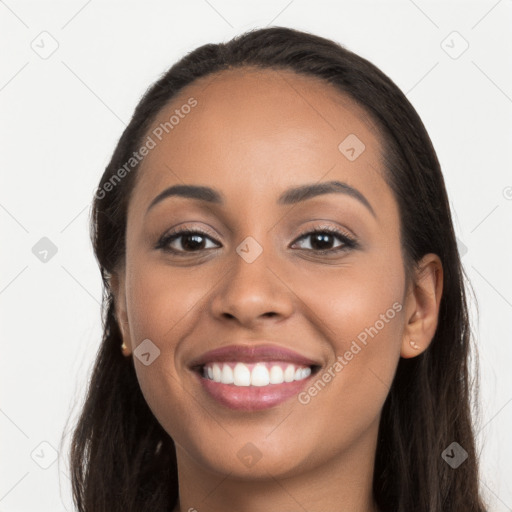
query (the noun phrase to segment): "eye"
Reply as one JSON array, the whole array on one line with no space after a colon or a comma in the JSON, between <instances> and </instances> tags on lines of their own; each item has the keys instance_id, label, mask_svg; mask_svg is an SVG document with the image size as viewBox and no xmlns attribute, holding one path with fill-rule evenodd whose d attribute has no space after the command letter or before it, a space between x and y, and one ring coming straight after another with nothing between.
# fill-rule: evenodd
<instances>
[{"instance_id":1,"label":"eye","mask_svg":"<svg viewBox=\"0 0 512 512\"><path fill-rule=\"evenodd\" d=\"M164 235L159 241L156 247L158 249L177 254L184 254L192 252L197 252L204 249L209 249L212 247L206 247L205 244L206 239L212 241L212 238L206 233L200 230L193 229L182 229ZM176 246L181 246L183 250L177 249ZM173 248L172 244L176 244Z\"/></svg>"},{"instance_id":2,"label":"eye","mask_svg":"<svg viewBox=\"0 0 512 512\"><path fill-rule=\"evenodd\" d=\"M309 247L300 247L300 249L305 249L319 254L336 253L358 247L358 243L351 237L339 230L330 226L323 226L304 232L296 240L294 244L310 239ZM207 233L197 229L182 229L165 234L159 241L156 248L174 254L185 255L196 252L201 252L202 250L215 248L215 244L209 247L207 246L208 240L218 243ZM336 238L342 243L333 249L328 247L333 244Z\"/></svg>"},{"instance_id":3,"label":"eye","mask_svg":"<svg viewBox=\"0 0 512 512\"><path fill-rule=\"evenodd\" d=\"M300 247L319 254L336 253L341 251L345 251L358 246L356 241L344 233L337 229L330 226L323 226L304 233L297 239L298 241L310 239L309 247ZM336 238L342 242L341 245L333 248L329 248Z\"/></svg>"}]
</instances>

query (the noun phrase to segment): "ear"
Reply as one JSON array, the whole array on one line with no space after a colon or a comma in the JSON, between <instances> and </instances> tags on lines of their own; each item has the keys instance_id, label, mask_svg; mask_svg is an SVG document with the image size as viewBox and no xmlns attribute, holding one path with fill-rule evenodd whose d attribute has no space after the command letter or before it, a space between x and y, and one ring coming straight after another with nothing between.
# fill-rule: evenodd
<instances>
[{"instance_id":1,"label":"ear","mask_svg":"<svg viewBox=\"0 0 512 512\"><path fill-rule=\"evenodd\" d=\"M401 358L411 358L420 354L428 348L434 336L438 322L439 307L443 289L443 270L440 258L435 254L427 254L420 261L417 266L406 297L406 324L404 330L401 351Z\"/></svg>"},{"instance_id":2,"label":"ear","mask_svg":"<svg viewBox=\"0 0 512 512\"><path fill-rule=\"evenodd\" d=\"M125 356L131 355L132 347L128 319L126 303L125 273L124 268L120 270L112 273L109 280L110 287L114 300L114 307L116 320L120 329L123 343L127 348L122 351Z\"/></svg>"}]
</instances>

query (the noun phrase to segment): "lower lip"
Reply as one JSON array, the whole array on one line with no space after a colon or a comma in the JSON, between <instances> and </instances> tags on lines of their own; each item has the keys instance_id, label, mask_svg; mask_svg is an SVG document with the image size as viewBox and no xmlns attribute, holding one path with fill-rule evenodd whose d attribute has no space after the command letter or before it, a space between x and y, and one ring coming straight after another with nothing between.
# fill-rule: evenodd
<instances>
[{"instance_id":1,"label":"lower lip","mask_svg":"<svg viewBox=\"0 0 512 512\"><path fill-rule=\"evenodd\" d=\"M300 392L309 382L314 373L302 380L279 384L270 384L266 386L236 386L232 384L222 384L203 377L197 372L195 372L206 392L219 403L229 408L238 410L249 411L254 411L266 409L279 405Z\"/></svg>"}]
</instances>

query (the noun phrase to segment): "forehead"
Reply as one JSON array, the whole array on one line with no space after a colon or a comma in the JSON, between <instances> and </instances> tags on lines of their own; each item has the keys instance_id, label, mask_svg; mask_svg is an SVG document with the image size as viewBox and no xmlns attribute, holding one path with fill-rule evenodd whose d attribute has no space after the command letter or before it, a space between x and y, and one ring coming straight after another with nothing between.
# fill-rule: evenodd
<instances>
[{"instance_id":1,"label":"forehead","mask_svg":"<svg viewBox=\"0 0 512 512\"><path fill-rule=\"evenodd\" d=\"M249 195L255 200L262 200L270 194L278 196L281 190L302 184L337 179L364 190L367 197L390 193L383 190L381 148L379 132L363 108L330 84L315 77L299 75L291 71L245 68L225 71L199 79L185 88L160 111L148 132L156 145L144 158L139 168L136 190L139 202L150 202L157 193L171 184L198 184L222 189L225 195L239 201Z\"/></svg>"}]
</instances>

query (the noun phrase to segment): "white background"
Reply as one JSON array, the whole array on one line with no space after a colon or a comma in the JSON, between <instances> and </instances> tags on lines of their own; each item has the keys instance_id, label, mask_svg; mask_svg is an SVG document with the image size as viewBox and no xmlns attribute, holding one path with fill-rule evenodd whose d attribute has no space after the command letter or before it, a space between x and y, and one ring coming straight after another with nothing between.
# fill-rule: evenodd
<instances>
[{"instance_id":1,"label":"white background","mask_svg":"<svg viewBox=\"0 0 512 512\"><path fill-rule=\"evenodd\" d=\"M475 292L480 314L472 318L480 355L482 408L477 440L481 450L483 491L493 511L512 511L512 393L510 365L512 358L512 164L512 0L469 2L411 0L369 2L281 0L250 2L227 0L195 0L188 2L79 0L55 2L7 0L0 2L0 65L1 153L0 217L2 233L0 273L1 340L0 371L1 386L0 423L0 511L73 511L68 474L66 444L59 446L68 415L76 416L101 335L100 312L101 282L88 235L89 210L94 190L123 129L145 89L179 58L201 44L225 41L246 30L269 25L289 26L336 40L380 67L407 95L426 125L442 165L465 267ZM42 237L48 237L59 251L44 264L31 250ZM54 38L58 49L44 60L32 47L50 49ZM451 58L463 48L464 38L470 47L457 58ZM60 454L52 465L53 448Z\"/></svg>"}]
</instances>

